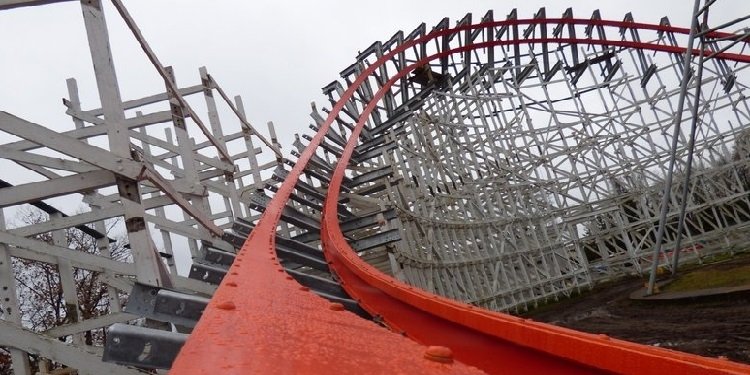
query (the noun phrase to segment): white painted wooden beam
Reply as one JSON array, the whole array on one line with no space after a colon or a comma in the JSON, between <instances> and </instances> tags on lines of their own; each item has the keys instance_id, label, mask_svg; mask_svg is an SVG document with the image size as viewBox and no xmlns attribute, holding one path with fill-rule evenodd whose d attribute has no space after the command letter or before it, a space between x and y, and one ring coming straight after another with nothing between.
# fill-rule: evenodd
<instances>
[{"instance_id":1,"label":"white painted wooden beam","mask_svg":"<svg viewBox=\"0 0 750 375\"><path fill-rule=\"evenodd\" d=\"M88 172L99 169L92 165L68 159L58 158L41 155L28 152L12 150L4 146L0 146L0 158L6 159L59 170L65 170L75 172Z\"/></svg>"},{"instance_id":2,"label":"white painted wooden beam","mask_svg":"<svg viewBox=\"0 0 750 375\"><path fill-rule=\"evenodd\" d=\"M57 264L57 258L63 258L69 260L75 267L95 271L101 272L106 269L109 269L116 273L126 275L135 275L135 269L132 263L119 262L103 256L80 251L73 250L68 248L49 244L43 241L22 237L6 232L0 231L0 243L4 243L12 246L9 250L11 256L40 261L51 264ZM42 256L34 256L35 253Z\"/></svg>"},{"instance_id":3,"label":"white painted wooden beam","mask_svg":"<svg viewBox=\"0 0 750 375\"><path fill-rule=\"evenodd\" d=\"M12 9L21 7L34 6L44 5L62 2L71 1L73 0L0 0L0 10Z\"/></svg>"},{"instance_id":4,"label":"white painted wooden beam","mask_svg":"<svg viewBox=\"0 0 750 375\"><path fill-rule=\"evenodd\" d=\"M67 155L133 179L137 179L142 167L139 163L133 161L123 155L111 153L101 148L92 146L72 137L61 134L45 127L22 119L6 112L0 112L0 130L13 134ZM129 156L129 142L118 147L128 150L125 155Z\"/></svg>"},{"instance_id":5,"label":"white painted wooden beam","mask_svg":"<svg viewBox=\"0 0 750 375\"><path fill-rule=\"evenodd\" d=\"M106 327L115 323L121 323L140 318L139 316L124 312L119 312L101 316L72 324L68 324L54 327L44 332L45 335L56 338L88 331L95 329Z\"/></svg>"},{"instance_id":6,"label":"white painted wooden beam","mask_svg":"<svg viewBox=\"0 0 750 375\"><path fill-rule=\"evenodd\" d=\"M13 267L11 260L10 248L7 244L0 242L0 297L3 301L3 320L4 320L19 326L22 324L22 319ZM29 362L28 354L20 349L10 348L13 373L17 375L31 375L31 368ZM4 213L2 208L0 208L0 231L6 230Z\"/></svg>"},{"instance_id":7,"label":"white painted wooden beam","mask_svg":"<svg viewBox=\"0 0 750 375\"><path fill-rule=\"evenodd\" d=\"M123 109L128 110L135 109L144 106L168 100L167 93L160 93L136 99L123 101L122 105ZM178 90L181 96L186 96L201 92L204 88L202 84L181 88ZM83 113L94 116L98 116L104 114L101 108L83 111ZM167 121L171 120L171 113L170 117Z\"/></svg>"},{"instance_id":8,"label":"white painted wooden beam","mask_svg":"<svg viewBox=\"0 0 750 375\"><path fill-rule=\"evenodd\" d=\"M0 207L4 207L37 201L63 195L110 186L115 184L115 176L112 172L104 170L96 170L50 180L38 182L34 182L0 189Z\"/></svg>"},{"instance_id":9,"label":"white painted wooden beam","mask_svg":"<svg viewBox=\"0 0 750 375\"><path fill-rule=\"evenodd\" d=\"M162 111L145 115L139 118L126 118L123 122L123 126L129 129L137 128L153 124L163 123L171 120L171 115L169 111ZM85 139L108 134L107 133L108 126L105 122L99 125L89 126L77 129L61 132L60 134L77 139ZM22 140L5 144L4 146L14 150L25 151L43 147L38 144L27 140ZM72 111L68 114L75 117L77 112Z\"/></svg>"},{"instance_id":10,"label":"white painted wooden beam","mask_svg":"<svg viewBox=\"0 0 750 375\"><path fill-rule=\"evenodd\" d=\"M37 354L43 357L75 368L84 373L116 375L133 375L140 374L140 371L111 363L102 362L99 356L89 353L83 348L61 342L56 339L42 336L4 321L0 321L0 346L16 348Z\"/></svg>"}]
</instances>

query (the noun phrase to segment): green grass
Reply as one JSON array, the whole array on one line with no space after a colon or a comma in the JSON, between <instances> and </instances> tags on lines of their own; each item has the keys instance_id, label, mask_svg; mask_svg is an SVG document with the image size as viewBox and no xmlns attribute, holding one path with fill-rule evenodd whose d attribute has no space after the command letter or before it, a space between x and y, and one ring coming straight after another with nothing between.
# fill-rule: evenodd
<instances>
[{"instance_id":1,"label":"green grass","mask_svg":"<svg viewBox=\"0 0 750 375\"><path fill-rule=\"evenodd\" d=\"M725 287L733 287L745 285L750 285L750 265L745 265L734 268L722 270L718 269L697 270L680 276L673 282L667 285L663 290L665 292L676 292Z\"/></svg>"}]
</instances>

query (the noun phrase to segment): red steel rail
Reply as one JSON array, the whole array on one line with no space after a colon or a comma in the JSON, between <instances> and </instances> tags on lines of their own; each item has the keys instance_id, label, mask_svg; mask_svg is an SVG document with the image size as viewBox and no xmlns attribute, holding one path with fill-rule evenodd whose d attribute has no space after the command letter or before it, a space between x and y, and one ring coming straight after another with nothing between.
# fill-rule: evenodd
<instances>
[{"instance_id":1,"label":"red steel rail","mask_svg":"<svg viewBox=\"0 0 750 375\"><path fill-rule=\"evenodd\" d=\"M324 209L321 236L325 255L347 292L369 312L380 317L394 332L384 329L314 295L284 274L275 253L275 237L281 214L301 174L345 104L367 77L399 52L462 31L508 25L555 24L599 25L653 30L687 34L687 29L630 22L572 19L529 19L488 22L435 31L417 39L405 42L366 68L342 95L267 207L175 362L172 369L174 374L323 373L475 373L480 371L462 362L490 373L541 373L750 374L750 366L719 359L710 358L613 339L602 335L588 334L474 307L419 290L381 273L360 259L347 243L340 229L336 213L336 206L344 173L366 121L378 102L396 81L428 62L452 54L502 45L540 43L603 45L684 54L684 48L654 43L584 38L537 38L480 42L436 53L406 67L393 76L375 95L363 111L332 176ZM458 362L447 363L426 359L433 352L422 345L438 345L450 348ZM750 64L750 55L722 53L717 58ZM715 32L708 37L725 38L730 34Z\"/></svg>"}]
</instances>

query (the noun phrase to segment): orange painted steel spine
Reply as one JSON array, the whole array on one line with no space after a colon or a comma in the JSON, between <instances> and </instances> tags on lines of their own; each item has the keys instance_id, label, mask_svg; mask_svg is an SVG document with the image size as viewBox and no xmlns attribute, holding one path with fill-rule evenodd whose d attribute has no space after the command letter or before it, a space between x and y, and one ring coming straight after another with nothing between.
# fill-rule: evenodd
<instances>
[{"instance_id":1,"label":"orange painted steel spine","mask_svg":"<svg viewBox=\"0 0 750 375\"><path fill-rule=\"evenodd\" d=\"M686 33L686 29L613 21L556 19L489 22L433 32L416 40L406 42L368 67L343 94L282 185L248 239L175 363L172 374L249 373L348 373L357 371L371 373L469 373L477 371L460 363L446 364L424 358L431 354L414 343L347 312L334 311L326 301L300 289L298 284L286 278L275 256L275 232L281 213L300 175L344 104L367 76L399 51L458 31L514 24L554 23L590 24ZM678 47L638 42L564 38L546 38L477 43L432 55L398 72L375 96L363 113L334 172L325 204L321 234L326 257L341 279L343 287L369 312L380 317L393 329L427 345L441 345L450 348L457 359L492 373L564 373L699 374L749 374L750 366L612 339L605 336L588 334L476 308L418 290L381 273L359 259L346 242L340 229L336 213L336 204L346 166L366 120L378 101L396 80L428 61L454 53L506 44L535 43L564 43L608 45L675 53L685 52ZM750 56L725 53L716 57L746 63L750 62ZM352 335L360 335L355 340L360 345L351 345Z\"/></svg>"}]
</instances>

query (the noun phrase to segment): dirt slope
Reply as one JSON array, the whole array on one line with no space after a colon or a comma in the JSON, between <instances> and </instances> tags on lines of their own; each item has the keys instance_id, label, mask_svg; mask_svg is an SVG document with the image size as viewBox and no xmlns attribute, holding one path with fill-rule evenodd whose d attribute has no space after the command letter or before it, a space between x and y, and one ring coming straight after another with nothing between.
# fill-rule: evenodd
<instances>
[{"instance_id":1,"label":"dirt slope","mask_svg":"<svg viewBox=\"0 0 750 375\"><path fill-rule=\"evenodd\" d=\"M644 279L629 279L593 291L577 298L542 307L524 315L533 319L592 333L602 333L621 339L713 357L724 356L738 362L750 363L750 292L683 301L637 301L629 299L630 293L644 286ZM744 256L727 262L701 267L722 269L750 264L750 257Z\"/></svg>"}]
</instances>

